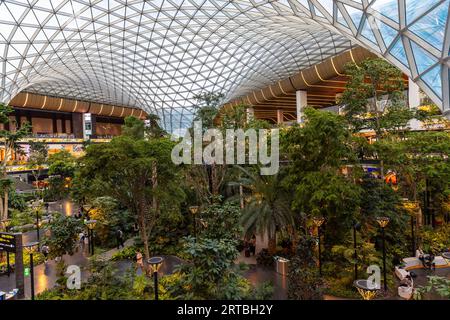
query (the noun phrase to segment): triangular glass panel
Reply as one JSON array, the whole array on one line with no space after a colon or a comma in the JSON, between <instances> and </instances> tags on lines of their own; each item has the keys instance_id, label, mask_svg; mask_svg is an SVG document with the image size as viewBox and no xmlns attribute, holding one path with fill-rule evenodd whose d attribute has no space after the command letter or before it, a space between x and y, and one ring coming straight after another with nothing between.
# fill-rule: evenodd
<instances>
[{"instance_id":1,"label":"triangular glass panel","mask_svg":"<svg viewBox=\"0 0 450 320\"><path fill-rule=\"evenodd\" d=\"M388 18L389 18L395 21L395 22L399 22L398 9L398 0L374 0L372 4L371 8L377 11Z\"/></svg>"},{"instance_id":2,"label":"triangular glass panel","mask_svg":"<svg viewBox=\"0 0 450 320\"><path fill-rule=\"evenodd\" d=\"M406 20L407 24L410 24L415 19L432 7L441 1L442 0L425 0L427 1L419 0L405 0L406 10Z\"/></svg>"},{"instance_id":3,"label":"triangular glass panel","mask_svg":"<svg viewBox=\"0 0 450 320\"><path fill-rule=\"evenodd\" d=\"M363 15L362 11L351 6L347 5L344 4L344 6L351 18L356 28L358 29Z\"/></svg>"},{"instance_id":4,"label":"triangular glass panel","mask_svg":"<svg viewBox=\"0 0 450 320\"><path fill-rule=\"evenodd\" d=\"M333 0L318 0L318 2L323 6L321 7L325 8L330 15L333 16Z\"/></svg>"},{"instance_id":5,"label":"triangular glass panel","mask_svg":"<svg viewBox=\"0 0 450 320\"><path fill-rule=\"evenodd\" d=\"M339 8L337 8L337 14L336 21L342 25L347 28L349 28L349 26L347 22L343 16Z\"/></svg>"},{"instance_id":6,"label":"triangular glass panel","mask_svg":"<svg viewBox=\"0 0 450 320\"><path fill-rule=\"evenodd\" d=\"M416 65L419 73L420 74L437 62L437 60L430 54L415 43L415 42L411 41L411 49L412 49L415 60Z\"/></svg>"},{"instance_id":7,"label":"triangular glass panel","mask_svg":"<svg viewBox=\"0 0 450 320\"><path fill-rule=\"evenodd\" d=\"M393 56L400 62L407 67L409 66L407 59L406 53L403 44L402 39L403 38L399 37L393 46L390 51L390 54Z\"/></svg>"},{"instance_id":8,"label":"triangular glass panel","mask_svg":"<svg viewBox=\"0 0 450 320\"><path fill-rule=\"evenodd\" d=\"M377 41L374 34L372 29L369 23L367 17L364 21L363 26L361 31L361 35L368 40L375 44L377 44Z\"/></svg>"},{"instance_id":9,"label":"triangular glass panel","mask_svg":"<svg viewBox=\"0 0 450 320\"><path fill-rule=\"evenodd\" d=\"M431 45L440 50L442 49L445 32L445 29L448 15L448 11L450 0L447 0L423 17L418 20L413 24L409 28L409 29Z\"/></svg>"},{"instance_id":10,"label":"triangular glass panel","mask_svg":"<svg viewBox=\"0 0 450 320\"><path fill-rule=\"evenodd\" d=\"M432 89L435 94L441 98L442 98L442 90L441 69L441 65L439 64L433 68L423 75L421 77L424 82Z\"/></svg>"},{"instance_id":11,"label":"triangular glass panel","mask_svg":"<svg viewBox=\"0 0 450 320\"><path fill-rule=\"evenodd\" d=\"M314 7L314 11L315 15L321 17L325 18L324 14L315 6Z\"/></svg>"},{"instance_id":12,"label":"triangular glass panel","mask_svg":"<svg viewBox=\"0 0 450 320\"><path fill-rule=\"evenodd\" d=\"M398 33L398 31L379 20L377 20L378 27L384 41L386 47L389 47L397 35Z\"/></svg>"}]
</instances>

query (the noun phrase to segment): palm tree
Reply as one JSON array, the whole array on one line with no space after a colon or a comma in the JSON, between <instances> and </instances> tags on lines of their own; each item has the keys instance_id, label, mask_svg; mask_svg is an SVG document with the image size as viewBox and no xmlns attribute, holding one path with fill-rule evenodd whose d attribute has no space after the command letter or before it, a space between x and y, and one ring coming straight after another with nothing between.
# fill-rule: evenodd
<instances>
[{"instance_id":1,"label":"palm tree","mask_svg":"<svg viewBox=\"0 0 450 320\"><path fill-rule=\"evenodd\" d=\"M282 231L294 227L294 219L289 204L290 203L287 194L281 185L281 179L279 175L259 175L259 169L256 173L239 166L237 167L244 173L244 177L240 181L244 188L251 191L251 195L246 199L247 203L243 210L243 214L241 221L246 236L257 234L267 234L268 238L268 250L270 254L274 254L276 250L276 237L277 231Z\"/></svg>"}]
</instances>

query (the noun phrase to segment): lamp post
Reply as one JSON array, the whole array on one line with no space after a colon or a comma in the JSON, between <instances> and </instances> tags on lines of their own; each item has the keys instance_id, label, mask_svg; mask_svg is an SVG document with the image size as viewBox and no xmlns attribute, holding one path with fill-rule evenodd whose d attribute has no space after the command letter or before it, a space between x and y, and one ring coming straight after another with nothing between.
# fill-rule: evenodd
<instances>
[{"instance_id":1,"label":"lamp post","mask_svg":"<svg viewBox=\"0 0 450 320\"><path fill-rule=\"evenodd\" d=\"M361 227L360 223L355 221L353 225L353 235L354 253L354 280L356 281L358 277L358 272L357 257L358 259L357 250L357 236L356 232L358 229L359 231Z\"/></svg>"},{"instance_id":2,"label":"lamp post","mask_svg":"<svg viewBox=\"0 0 450 320\"><path fill-rule=\"evenodd\" d=\"M415 216L418 209L418 203L415 201L411 201L406 198L403 198L403 205L405 209L406 209L410 216L411 236L411 246L412 256L416 256L416 251L415 230Z\"/></svg>"},{"instance_id":3,"label":"lamp post","mask_svg":"<svg viewBox=\"0 0 450 320\"><path fill-rule=\"evenodd\" d=\"M164 258L162 257L156 256L158 257L153 257L148 260L148 264L149 264L153 273L154 279L154 296L155 300L158 300L158 272L164 260Z\"/></svg>"},{"instance_id":4,"label":"lamp post","mask_svg":"<svg viewBox=\"0 0 450 320\"><path fill-rule=\"evenodd\" d=\"M196 223L196 217L195 217L198 212L199 208L198 206L190 206L189 209L193 217L193 221L194 231L195 243L196 241L197 236Z\"/></svg>"},{"instance_id":5,"label":"lamp post","mask_svg":"<svg viewBox=\"0 0 450 320\"><path fill-rule=\"evenodd\" d=\"M387 280L386 261L386 254L385 235L385 228L388 224L390 220L388 217L376 217L377 223L378 223L382 230L383 251L383 267L384 287L384 291L387 291Z\"/></svg>"},{"instance_id":6,"label":"lamp post","mask_svg":"<svg viewBox=\"0 0 450 320\"><path fill-rule=\"evenodd\" d=\"M88 229L88 235L89 243L89 247L88 247L91 254L94 255L94 229L96 225L97 221L95 220L87 220L85 223Z\"/></svg>"},{"instance_id":7,"label":"lamp post","mask_svg":"<svg viewBox=\"0 0 450 320\"><path fill-rule=\"evenodd\" d=\"M322 271L321 254L321 227L325 221L325 218L323 217L313 217L313 219L312 219L315 226L317 227L318 231L318 252L319 270L319 274L322 275Z\"/></svg>"},{"instance_id":8,"label":"lamp post","mask_svg":"<svg viewBox=\"0 0 450 320\"><path fill-rule=\"evenodd\" d=\"M360 294L364 300L372 300L376 295L378 290L377 286L374 286L367 280L364 279L354 280L353 284L357 289Z\"/></svg>"},{"instance_id":9,"label":"lamp post","mask_svg":"<svg viewBox=\"0 0 450 320\"><path fill-rule=\"evenodd\" d=\"M31 204L33 205L31 205L35 212L35 216L36 222L35 221L36 226L36 230L37 242L41 241L40 240L40 228L39 213L39 209L40 205L38 201L36 201Z\"/></svg>"},{"instance_id":10,"label":"lamp post","mask_svg":"<svg viewBox=\"0 0 450 320\"><path fill-rule=\"evenodd\" d=\"M29 254L30 258L30 274L31 294L31 300L35 300L35 295L34 276L34 269L33 254L38 250L39 246L39 242L33 242L23 246L23 249Z\"/></svg>"},{"instance_id":11,"label":"lamp post","mask_svg":"<svg viewBox=\"0 0 450 320\"><path fill-rule=\"evenodd\" d=\"M10 219L6 219L1 221L1 225L2 225L6 233L7 232L9 231L9 227L11 223L11 221ZM8 277L10 277L11 269L10 264L10 260L9 251L6 251L7 267L7 273Z\"/></svg>"}]
</instances>

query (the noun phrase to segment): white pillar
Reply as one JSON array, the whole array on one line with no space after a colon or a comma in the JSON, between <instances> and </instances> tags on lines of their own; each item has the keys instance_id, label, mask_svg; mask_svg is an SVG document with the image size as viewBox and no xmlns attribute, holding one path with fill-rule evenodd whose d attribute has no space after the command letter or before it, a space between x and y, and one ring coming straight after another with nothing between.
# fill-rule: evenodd
<instances>
[{"instance_id":1,"label":"white pillar","mask_svg":"<svg viewBox=\"0 0 450 320\"><path fill-rule=\"evenodd\" d=\"M296 101L297 117L297 121L298 123L302 123L303 121L303 109L306 105L307 107L307 91L296 91Z\"/></svg>"},{"instance_id":2,"label":"white pillar","mask_svg":"<svg viewBox=\"0 0 450 320\"><path fill-rule=\"evenodd\" d=\"M248 107L246 110L247 119L246 117L247 123L254 119L254 108L252 107Z\"/></svg>"},{"instance_id":3,"label":"white pillar","mask_svg":"<svg viewBox=\"0 0 450 320\"><path fill-rule=\"evenodd\" d=\"M279 109L277 111L277 124L281 124L285 121L284 120L283 110Z\"/></svg>"},{"instance_id":4,"label":"white pillar","mask_svg":"<svg viewBox=\"0 0 450 320\"><path fill-rule=\"evenodd\" d=\"M409 78L408 79L408 100L409 108L411 109L416 108L420 106L420 93L419 86L415 83Z\"/></svg>"}]
</instances>

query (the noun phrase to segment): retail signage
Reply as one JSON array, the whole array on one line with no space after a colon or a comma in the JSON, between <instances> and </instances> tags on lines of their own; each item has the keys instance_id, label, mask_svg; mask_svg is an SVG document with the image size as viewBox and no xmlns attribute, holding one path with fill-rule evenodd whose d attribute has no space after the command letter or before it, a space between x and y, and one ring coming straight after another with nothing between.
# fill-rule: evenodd
<instances>
[{"instance_id":1,"label":"retail signage","mask_svg":"<svg viewBox=\"0 0 450 320\"><path fill-rule=\"evenodd\" d=\"M0 248L1 248L5 251L15 253L16 249L16 239L14 235L10 233L0 233Z\"/></svg>"}]
</instances>

